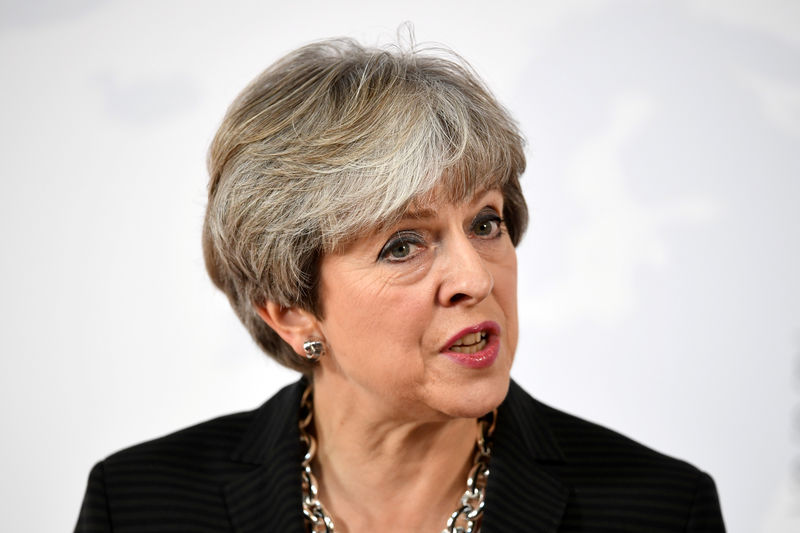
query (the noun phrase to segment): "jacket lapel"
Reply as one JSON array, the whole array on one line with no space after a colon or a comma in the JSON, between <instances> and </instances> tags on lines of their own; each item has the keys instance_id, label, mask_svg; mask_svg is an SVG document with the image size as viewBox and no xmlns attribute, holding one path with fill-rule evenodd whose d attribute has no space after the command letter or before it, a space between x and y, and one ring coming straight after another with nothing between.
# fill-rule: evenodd
<instances>
[{"instance_id":1,"label":"jacket lapel","mask_svg":"<svg viewBox=\"0 0 800 533\"><path fill-rule=\"evenodd\" d=\"M564 462L564 457L546 420L542 415L533 399L512 381L507 398L498 410L498 423L493 440L494 444L486 495L486 509L481 529L481 533L501 533L509 531L552 532L557 531L567 504L569 489L558 477L545 469L545 465L555 465Z\"/></svg>"},{"instance_id":2,"label":"jacket lapel","mask_svg":"<svg viewBox=\"0 0 800 533\"><path fill-rule=\"evenodd\" d=\"M231 455L232 460L242 465L242 471L226 484L223 489L231 523L236 533L251 533L273 531L292 533L305 533L301 502L300 472L301 454L297 424L300 396L305 385L305 379L283 389L256 411L253 421L238 446Z\"/></svg>"}]
</instances>

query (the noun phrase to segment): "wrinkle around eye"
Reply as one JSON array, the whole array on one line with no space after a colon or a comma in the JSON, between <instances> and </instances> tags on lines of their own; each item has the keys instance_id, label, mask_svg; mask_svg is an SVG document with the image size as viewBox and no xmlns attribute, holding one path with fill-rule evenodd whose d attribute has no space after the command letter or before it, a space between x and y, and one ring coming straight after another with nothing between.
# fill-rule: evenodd
<instances>
[{"instance_id":1,"label":"wrinkle around eye","mask_svg":"<svg viewBox=\"0 0 800 533\"><path fill-rule=\"evenodd\" d=\"M410 260L420 253L420 249L425 247L426 243L423 237L415 232L405 231L394 234L381 249L378 255L378 261L390 263L402 263ZM392 252L402 246L408 246L410 250L406 256L395 256Z\"/></svg>"},{"instance_id":2,"label":"wrinkle around eye","mask_svg":"<svg viewBox=\"0 0 800 533\"><path fill-rule=\"evenodd\" d=\"M411 285L425 279L433 264L433 257L434 251L425 249L421 251L409 259L397 261L382 261L379 263L382 268L383 283L387 286L398 286Z\"/></svg>"}]
</instances>

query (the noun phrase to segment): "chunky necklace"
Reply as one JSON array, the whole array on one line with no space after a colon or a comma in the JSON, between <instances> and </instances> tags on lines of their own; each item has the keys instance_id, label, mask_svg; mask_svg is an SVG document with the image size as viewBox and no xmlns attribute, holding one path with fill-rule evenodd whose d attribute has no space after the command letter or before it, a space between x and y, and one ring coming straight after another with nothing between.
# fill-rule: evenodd
<instances>
[{"instance_id":1,"label":"chunky necklace","mask_svg":"<svg viewBox=\"0 0 800 533\"><path fill-rule=\"evenodd\" d=\"M473 465L467 478L467 488L456 509L450 516L442 533L478 533L485 504L485 491L489 472L488 464L491 457L490 439L494 431L497 415L497 409L478 419L476 445ZM313 415L313 387L310 382L305 389L301 398L299 427L300 439L306 451L302 463L301 481L303 497L302 505L308 531L314 533L335 533L334 523L318 497L318 483L311 469L311 464L316 454L317 446L316 439L307 430L312 423Z\"/></svg>"}]
</instances>

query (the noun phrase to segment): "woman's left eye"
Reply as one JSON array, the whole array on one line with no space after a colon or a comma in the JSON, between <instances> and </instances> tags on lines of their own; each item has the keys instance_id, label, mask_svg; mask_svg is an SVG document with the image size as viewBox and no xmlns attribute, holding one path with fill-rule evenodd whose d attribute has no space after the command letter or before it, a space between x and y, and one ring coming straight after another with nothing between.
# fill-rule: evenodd
<instances>
[{"instance_id":1,"label":"woman's left eye","mask_svg":"<svg viewBox=\"0 0 800 533\"><path fill-rule=\"evenodd\" d=\"M484 213L478 216L473 222L472 231L477 237L492 237L499 236L501 232L502 220L498 214L491 212L493 213Z\"/></svg>"}]
</instances>

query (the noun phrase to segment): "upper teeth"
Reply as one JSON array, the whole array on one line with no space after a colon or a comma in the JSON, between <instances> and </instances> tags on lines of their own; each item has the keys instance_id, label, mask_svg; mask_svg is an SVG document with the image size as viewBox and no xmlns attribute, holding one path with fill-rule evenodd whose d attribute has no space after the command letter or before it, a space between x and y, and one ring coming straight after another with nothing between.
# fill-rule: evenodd
<instances>
[{"instance_id":1,"label":"upper teeth","mask_svg":"<svg viewBox=\"0 0 800 533\"><path fill-rule=\"evenodd\" d=\"M462 346L475 344L481 341L487 335L484 331L479 332L467 334L462 337L453 344L453 346Z\"/></svg>"}]
</instances>

